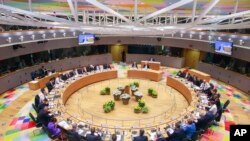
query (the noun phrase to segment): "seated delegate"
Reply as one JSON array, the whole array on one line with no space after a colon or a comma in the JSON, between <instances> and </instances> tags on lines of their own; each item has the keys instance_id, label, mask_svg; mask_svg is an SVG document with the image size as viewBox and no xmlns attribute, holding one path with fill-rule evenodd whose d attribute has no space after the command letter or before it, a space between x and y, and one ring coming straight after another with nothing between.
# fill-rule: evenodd
<instances>
[{"instance_id":1,"label":"seated delegate","mask_svg":"<svg viewBox=\"0 0 250 141\"><path fill-rule=\"evenodd\" d=\"M147 62L146 62L143 67L143 69L148 70L146 69L150 69L150 68Z\"/></svg>"},{"instance_id":2,"label":"seated delegate","mask_svg":"<svg viewBox=\"0 0 250 141\"><path fill-rule=\"evenodd\" d=\"M86 135L86 140L89 141L101 141L101 137L98 133L96 136L95 132L95 128L93 126L90 131L91 133Z\"/></svg>"},{"instance_id":3,"label":"seated delegate","mask_svg":"<svg viewBox=\"0 0 250 141\"><path fill-rule=\"evenodd\" d=\"M133 68L139 69L138 68L137 63L135 62L133 62L132 67Z\"/></svg>"},{"instance_id":4,"label":"seated delegate","mask_svg":"<svg viewBox=\"0 0 250 141\"><path fill-rule=\"evenodd\" d=\"M55 118L51 118L51 119L47 126L49 132L51 133L52 137L60 137L61 133L62 133L61 129L57 127L57 123L56 125L57 119Z\"/></svg>"},{"instance_id":5,"label":"seated delegate","mask_svg":"<svg viewBox=\"0 0 250 141\"><path fill-rule=\"evenodd\" d=\"M140 129L139 136L134 137L133 140L134 141L148 141L148 137L144 135L144 132L146 132L142 129Z\"/></svg>"}]
</instances>

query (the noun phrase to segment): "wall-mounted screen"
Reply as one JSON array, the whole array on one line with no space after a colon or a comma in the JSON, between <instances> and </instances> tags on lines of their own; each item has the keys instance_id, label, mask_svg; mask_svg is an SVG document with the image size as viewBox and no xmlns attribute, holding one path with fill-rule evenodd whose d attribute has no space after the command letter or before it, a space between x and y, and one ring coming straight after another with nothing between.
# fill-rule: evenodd
<instances>
[{"instance_id":1,"label":"wall-mounted screen","mask_svg":"<svg viewBox=\"0 0 250 141\"><path fill-rule=\"evenodd\" d=\"M78 38L78 41L79 45L88 44L93 44L94 43L95 35L93 34L80 34Z\"/></svg>"},{"instance_id":2,"label":"wall-mounted screen","mask_svg":"<svg viewBox=\"0 0 250 141\"><path fill-rule=\"evenodd\" d=\"M233 43L231 42L217 41L215 41L215 52L218 53L229 55L233 55L232 54Z\"/></svg>"}]
</instances>

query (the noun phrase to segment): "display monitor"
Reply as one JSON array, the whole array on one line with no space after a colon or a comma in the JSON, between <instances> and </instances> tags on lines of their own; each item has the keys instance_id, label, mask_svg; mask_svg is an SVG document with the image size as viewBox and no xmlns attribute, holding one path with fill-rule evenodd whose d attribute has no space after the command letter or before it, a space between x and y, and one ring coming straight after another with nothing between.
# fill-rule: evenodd
<instances>
[{"instance_id":1,"label":"display monitor","mask_svg":"<svg viewBox=\"0 0 250 141\"><path fill-rule=\"evenodd\" d=\"M215 41L215 45L214 43L215 47L214 46L215 50L216 54L217 53L229 55L233 55L232 54L233 43L231 42L219 41Z\"/></svg>"},{"instance_id":2,"label":"display monitor","mask_svg":"<svg viewBox=\"0 0 250 141\"><path fill-rule=\"evenodd\" d=\"M79 45L89 44L93 44L95 39L95 35L93 34L80 34L78 38L78 41Z\"/></svg>"}]
</instances>

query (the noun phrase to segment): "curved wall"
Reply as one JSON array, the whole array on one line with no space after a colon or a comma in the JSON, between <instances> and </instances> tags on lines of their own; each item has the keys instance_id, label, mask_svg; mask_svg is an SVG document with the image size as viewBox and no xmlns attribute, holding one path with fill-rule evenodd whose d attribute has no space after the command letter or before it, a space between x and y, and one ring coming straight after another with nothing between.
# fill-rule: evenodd
<instances>
[{"instance_id":1,"label":"curved wall","mask_svg":"<svg viewBox=\"0 0 250 141\"><path fill-rule=\"evenodd\" d=\"M126 54L126 61L127 63L131 63L135 61L135 62L139 63L143 60L148 60L152 57L153 58L157 61L161 62L161 65L168 66L166 67L182 68L184 63L184 58L176 57L167 56L157 55L140 54Z\"/></svg>"},{"instance_id":2,"label":"curved wall","mask_svg":"<svg viewBox=\"0 0 250 141\"><path fill-rule=\"evenodd\" d=\"M111 45L119 43L120 44L128 44L149 45L163 45L173 47L185 48L192 49L196 49L207 52L211 52L214 53L214 50L210 45L208 41L193 39L183 38L167 37L163 38L162 37L160 41L158 41L157 37L136 37L116 36L101 36L95 41L94 45ZM78 46L78 43L76 38L64 38L66 39L54 40L50 40L46 43L38 44L37 42L27 43L22 45L26 48L22 48L15 50L12 49L12 46L0 47L0 60L27 54L49 50L63 48L67 48L71 47ZM243 48L238 47L234 48L232 57L244 60L250 62L250 56L249 58L250 51L250 47L248 48L249 47Z\"/></svg>"},{"instance_id":3,"label":"curved wall","mask_svg":"<svg viewBox=\"0 0 250 141\"><path fill-rule=\"evenodd\" d=\"M48 69L54 69L57 71L63 71L75 68L86 66L90 64L96 65L99 64L111 64L112 62L112 58L111 54L103 54L101 55L81 56L82 57L69 58L65 59L37 65L18 70L14 72L7 74L7 75L0 78L0 93L4 92L10 89L18 86L29 81L31 81L31 78L30 73L38 69L42 66L43 66Z\"/></svg>"},{"instance_id":4,"label":"curved wall","mask_svg":"<svg viewBox=\"0 0 250 141\"><path fill-rule=\"evenodd\" d=\"M201 71L205 72L209 74L214 78L218 80L220 80L230 85L234 86L239 89L249 94L250 94L250 78L246 76L229 70L224 70L226 69L217 66L205 63L199 62L197 66L197 69Z\"/></svg>"}]
</instances>

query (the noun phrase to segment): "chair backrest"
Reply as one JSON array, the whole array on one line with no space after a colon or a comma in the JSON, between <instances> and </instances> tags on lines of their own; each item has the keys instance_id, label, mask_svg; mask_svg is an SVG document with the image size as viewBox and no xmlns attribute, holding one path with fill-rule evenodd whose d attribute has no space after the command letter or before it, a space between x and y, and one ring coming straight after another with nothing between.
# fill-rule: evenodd
<instances>
[{"instance_id":1,"label":"chair backrest","mask_svg":"<svg viewBox=\"0 0 250 141\"><path fill-rule=\"evenodd\" d=\"M225 110L230 103L230 100L227 100L224 105L223 108L223 112Z\"/></svg>"},{"instance_id":2,"label":"chair backrest","mask_svg":"<svg viewBox=\"0 0 250 141\"><path fill-rule=\"evenodd\" d=\"M67 137L68 141L80 141L80 138L77 137L71 134L67 134Z\"/></svg>"},{"instance_id":3,"label":"chair backrest","mask_svg":"<svg viewBox=\"0 0 250 141\"><path fill-rule=\"evenodd\" d=\"M33 114L31 113L29 113L29 115L33 122L34 121L36 124L37 122L37 121Z\"/></svg>"},{"instance_id":4,"label":"chair backrest","mask_svg":"<svg viewBox=\"0 0 250 141\"><path fill-rule=\"evenodd\" d=\"M38 107L39 103L40 103L40 99L39 95L36 95L35 97L35 101L34 102L36 107Z\"/></svg>"},{"instance_id":5,"label":"chair backrest","mask_svg":"<svg viewBox=\"0 0 250 141\"><path fill-rule=\"evenodd\" d=\"M32 106L33 108L36 112L37 114L39 112L37 106L36 108L35 104L32 103Z\"/></svg>"}]
</instances>

